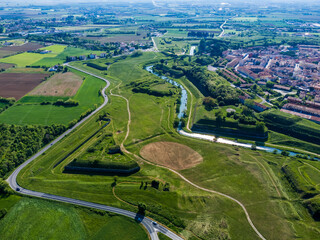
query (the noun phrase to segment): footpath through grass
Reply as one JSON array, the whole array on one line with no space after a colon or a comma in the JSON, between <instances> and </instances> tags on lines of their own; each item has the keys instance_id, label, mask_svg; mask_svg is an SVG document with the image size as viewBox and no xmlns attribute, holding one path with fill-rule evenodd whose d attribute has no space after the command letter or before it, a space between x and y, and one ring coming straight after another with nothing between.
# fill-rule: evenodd
<instances>
[{"instance_id":1,"label":"footpath through grass","mask_svg":"<svg viewBox=\"0 0 320 240\"><path fill-rule=\"evenodd\" d=\"M141 68L147 63L160 58L161 54L145 53L142 57L135 58L129 57L112 64L108 71L108 78L112 83L113 87L119 85L112 92L126 97L129 101L132 121L130 127L130 133L125 145L126 149L138 155L142 147L152 142L163 141L177 142L188 146L203 156L203 163L189 169L180 172L188 179L201 186L228 194L242 202L246 207L256 228L268 239L291 239L295 238L308 239L316 239L320 228L319 223L314 221L304 207L297 201L298 197L281 172L281 166L296 159L287 158L277 155L215 143L186 138L175 133L172 127L175 114L174 98L152 96L144 93L133 93L128 83L141 80L152 81L158 79ZM137 204L141 202L146 204L148 215L183 235L186 239L194 239L195 235L204 239L230 238L239 239L257 239L257 236L248 223L243 211L237 204L223 197L197 189L183 181L176 175L169 171L138 160L141 170L137 173L127 176L120 176L73 174L63 174L64 167L77 156L73 155L54 168L54 165L100 127L97 115L81 126L25 168L18 176L18 183L25 188L123 208L133 211L137 211ZM105 128L106 132L112 133L116 144L120 144L126 136L128 116L125 99L110 95L110 102L102 111L108 112L112 123ZM79 154L92 146L97 139L93 139L79 149ZM152 180L159 181L161 188L152 187ZM163 187L168 182L170 191L164 191Z\"/></svg>"}]
</instances>

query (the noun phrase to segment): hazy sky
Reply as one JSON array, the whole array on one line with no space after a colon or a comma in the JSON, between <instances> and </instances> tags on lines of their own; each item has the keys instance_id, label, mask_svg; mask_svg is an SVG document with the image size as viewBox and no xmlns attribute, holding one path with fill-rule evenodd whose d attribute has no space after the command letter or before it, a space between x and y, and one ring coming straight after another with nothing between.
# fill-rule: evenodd
<instances>
[{"instance_id":1,"label":"hazy sky","mask_svg":"<svg viewBox=\"0 0 320 240\"><path fill-rule=\"evenodd\" d=\"M15 5L19 4L20 5L48 5L55 4L53 5L64 3L79 3L77 2L86 3L91 3L89 2L96 3L94 2L101 3L105 3L128 2L152 2L152 0L36 0L38 1L30 0L0 0L0 5L2 6ZM319 0L228 0L191 0L153 0L157 3L173 3L186 2L197 3L195 2L202 3L220 3L224 2L229 3L240 3L244 2L248 3L265 4L269 2L272 3L294 3L298 2L303 3L310 3L319 4Z\"/></svg>"}]
</instances>

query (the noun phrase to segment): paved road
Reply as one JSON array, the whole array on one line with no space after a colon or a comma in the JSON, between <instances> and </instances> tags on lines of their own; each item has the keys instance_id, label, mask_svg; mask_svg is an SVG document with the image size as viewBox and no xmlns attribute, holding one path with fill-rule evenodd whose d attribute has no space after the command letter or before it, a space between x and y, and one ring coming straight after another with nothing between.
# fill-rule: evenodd
<instances>
[{"instance_id":1,"label":"paved road","mask_svg":"<svg viewBox=\"0 0 320 240\"><path fill-rule=\"evenodd\" d=\"M159 240L157 232L161 232L170 238L174 240L183 240L183 239L171 231L159 224L154 222L150 218L144 217L133 212L105 205L84 201L65 197L38 192L26 189L18 185L17 181L17 177L20 171L30 163L38 157L45 152L79 126L86 121L105 106L108 102L108 98L105 93L106 89L110 86L110 82L106 79L99 76L83 70L76 67L65 64L67 66L74 69L95 77L100 79L106 82L106 85L103 89L101 93L104 98L104 103L89 115L76 124L70 129L65 132L26 161L17 168L9 177L6 181L7 181L12 189L21 193L25 195L31 196L68 203L76 205L94 208L115 213L129 217L135 219L143 225L147 230L152 240Z\"/></svg>"},{"instance_id":2,"label":"paved road","mask_svg":"<svg viewBox=\"0 0 320 240\"><path fill-rule=\"evenodd\" d=\"M225 21L220 27L220 28L222 31L218 37L223 37L225 31L223 27L227 22L228 19L226 20Z\"/></svg>"}]
</instances>

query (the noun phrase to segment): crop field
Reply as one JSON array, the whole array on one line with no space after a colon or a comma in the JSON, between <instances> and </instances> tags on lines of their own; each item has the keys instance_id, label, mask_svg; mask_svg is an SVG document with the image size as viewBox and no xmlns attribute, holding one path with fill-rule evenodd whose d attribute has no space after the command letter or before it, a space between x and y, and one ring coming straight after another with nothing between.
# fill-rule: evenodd
<instances>
[{"instance_id":1,"label":"crop field","mask_svg":"<svg viewBox=\"0 0 320 240\"><path fill-rule=\"evenodd\" d=\"M170 37L181 38L187 37L187 32L183 30L175 29L171 29L167 30L167 31L164 36L166 37Z\"/></svg>"},{"instance_id":2,"label":"crop field","mask_svg":"<svg viewBox=\"0 0 320 240\"><path fill-rule=\"evenodd\" d=\"M145 33L140 35L132 34L111 34L106 37L85 37L85 39L87 39L102 42L100 43L113 42L129 42L133 41L142 42L146 42L147 40L148 39L143 39L147 36Z\"/></svg>"},{"instance_id":3,"label":"crop field","mask_svg":"<svg viewBox=\"0 0 320 240\"><path fill-rule=\"evenodd\" d=\"M16 46L8 46L0 48L0 58L2 58L8 56L13 55L20 52L31 51L36 50L42 47L43 47L43 45L36 43L30 42L22 45Z\"/></svg>"},{"instance_id":4,"label":"crop field","mask_svg":"<svg viewBox=\"0 0 320 240\"><path fill-rule=\"evenodd\" d=\"M14 66L16 66L14 64L4 63L0 63L0 69L6 70L13 67Z\"/></svg>"},{"instance_id":5,"label":"crop field","mask_svg":"<svg viewBox=\"0 0 320 240\"><path fill-rule=\"evenodd\" d=\"M3 97L14 97L15 99L19 99L34 88L35 86L39 85L44 78L50 75L51 74L46 73L46 74L37 73L31 74L33 73L1 73L0 76L0 86L1 84L0 92L0 96Z\"/></svg>"},{"instance_id":6,"label":"crop field","mask_svg":"<svg viewBox=\"0 0 320 240\"><path fill-rule=\"evenodd\" d=\"M248 22L254 22L258 20L258 18L256 17L235 17L237 18L232 18L233 21Z\"/></svg>"},{"instance_id":7,"label":"crop field","mask_svg":"<svg viewBox=\"0 0 320 240\"><path fill-rule=\"evenodd\" d=\"M28 68L20 67L22 68L16 67L8 69L4 72L9 73L48 73L45 69L41 68Z\"/></svg>"},{"instance_id":8,"label":"crop field","mask_svg":"<svg viewBox=\"0 0 320 240\"><path fill-rule=\"evenodd\" d=\"M1 47L0 50L0 58L2 58L12 55L17 53L13 51L1 50Z\"/></svg>"},{"instance_id":9,"label":"crop field","mask_svg":"<svg viewBox=\"0 0 320 240\"><path fill-rule=\"evenodd\" d=\"M0 222L0 229L1 239L5 240L14 239L97 239L101 239L107 236L117 240L128 239L148 239L147 235L143 228L133 220L121 216L113 215L109 215L104 212L95 211L83 208L80 208L44 200L23 198L11 208L7 215Z\"/></svg>"},{"instance_id":10,"label":"crop field","mask_svg":"<svg viewBox=\"0 0 320 240\"><path fill-rule=\"evenodd\" d=\"M60 124L67 124L71 121L79 119L80 115L90 109L94 108L102 103L102 98L99 94L99 90L106 84L102 80L77 72L80 77L86 77L75 96L72 97L72 99L79 102L79 106L70 107L56 106L51 104L47 105L40 105L40 101L47 101L51 102L57 99L50 96L46 97L42 96L30 96L26 104L16 104L0 114L0 122L11 124L39 124L43 125ZM25 102L24 99L21 103Z\"/></svg>"},{"instance_id":11,"label":"crop field","mask_svg":"<svg viewBox=\"0 0 320 240\"><path fill-rule=\"evenodd\" d=\"M46 54L34 53L30 53L26 52L1 59L1 62L8 63L16 64L19 67L23 67L32 65L37 62L45 58L49 58L50 59L54 58L59 54L65 50L66 46L62 45L53 45L51 46L40 49L43 50L48 50L53 52L51 52Z\"/></svg>"},{"instance_id":12,"label":"crop field","mask_svg":"<svg viewBox=\"0 0 320 240\"><path fill-rule=\"evenodd\" d=\"M71 72L66 72L68 73L59 73L55 74L50 78L49 79L38 86L29 93L30 96L39 96L37 95L44 96L74 96L77 92L83 82L80 76L75 74Z\"/></svg>"},{"instance_id":13,"label":"crop field","mask_svg":"<svg viewBox=\"0 0 320 240\"><path fill-rule=\"evenodd\" d=\"M184 145L173 142L154 142L156 143L151 143L143 147L140 152L140 155L144 158L159 165L167 166L172 169L179 170L190 168L202 162L203 160L202 156L198 153L190 148Z\"/></svg>"},{"instance_id":14,"label":"crop field","mask_svg":"<svg viewBox=\"0 0 320 240\"><path fill-rule=\"evenodd\" d=\"M49 67L66 62L66 58L69 56L73 56L88 55L92 53L97 54L99 54L103 52L101 51L92 51L80 48L70 47L69 46L64 49L64 50L54 57L49 56L46 56L38 61L32 63L34 64L31 65L38 66L44 66Z\"/></svg>"}]
</instances>

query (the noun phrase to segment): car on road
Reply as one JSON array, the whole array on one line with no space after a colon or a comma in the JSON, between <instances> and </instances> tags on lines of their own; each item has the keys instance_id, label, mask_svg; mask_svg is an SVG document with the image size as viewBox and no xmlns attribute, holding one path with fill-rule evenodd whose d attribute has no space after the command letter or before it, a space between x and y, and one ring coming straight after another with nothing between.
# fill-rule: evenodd
<instances>
[{"instance_id":1,"label":"car on road","mask_svg":"<svg viewBox=\"0 0 320 240\"><path fill-rule=\"evenodd\" d=\"M20 191L20 188L18 187L17 186L16 191Z\"/></svg>"},{"instance_id":2,"label":"car on road","mask_svg":"<svg viewBox=\"0 0 320 240\"><path fill-rule=\"evenodd\" d=\"M156 226L157 225L158 225L156 221L155 223L153 220L152 224Z\"/></svg>"}]
</instances>

